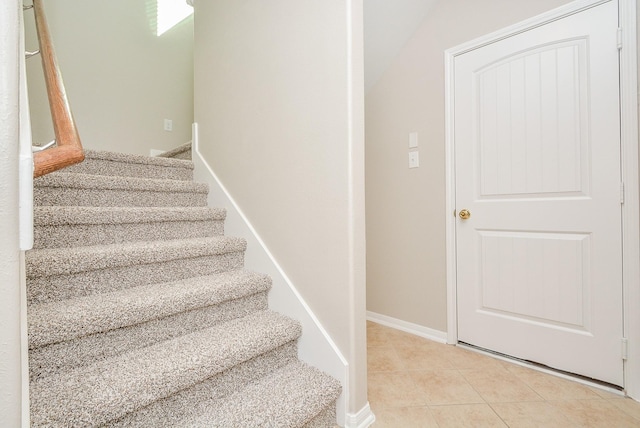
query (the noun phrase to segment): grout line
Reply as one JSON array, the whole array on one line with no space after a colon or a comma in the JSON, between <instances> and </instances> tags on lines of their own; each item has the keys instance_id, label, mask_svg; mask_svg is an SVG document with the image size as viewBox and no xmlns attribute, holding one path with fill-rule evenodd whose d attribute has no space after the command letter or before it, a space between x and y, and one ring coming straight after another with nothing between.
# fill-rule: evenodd
<instances>
[{"instance_id":1,"label":"grout line","mask_svg":"<svg viewBox=\"0 0 640 428\"><path fill-rule=\"evenodd\" d=\"M487 403L492 410L505 425L505 426L509 427L510 426L507 422L498 412L493 406L492 403L491 403ZM501 404L499 403L493 403L494 404ZM546 404L546 401L542 401L545 402Z\"/></svg>"}]
</instances>

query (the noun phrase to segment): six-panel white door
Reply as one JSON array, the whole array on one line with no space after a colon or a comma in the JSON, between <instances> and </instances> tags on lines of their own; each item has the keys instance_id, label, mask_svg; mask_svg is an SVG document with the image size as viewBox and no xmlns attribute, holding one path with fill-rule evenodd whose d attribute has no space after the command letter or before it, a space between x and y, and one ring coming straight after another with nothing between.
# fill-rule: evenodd
<instances>
[{"instance_id":1,"label":"six-panel white door","mask_svg":"<svg viewBox=\"0 0 640 428\"><path fill-rule=\"evenodd\" d=\"M456 218L458 341L623 386L622 335L622 275L619 88L617 37L617 1L612 1L465 53L455 58L454 95L455 195L457 213L466 208L472 215L467 219Z\"/></svg>"}]
</instances>

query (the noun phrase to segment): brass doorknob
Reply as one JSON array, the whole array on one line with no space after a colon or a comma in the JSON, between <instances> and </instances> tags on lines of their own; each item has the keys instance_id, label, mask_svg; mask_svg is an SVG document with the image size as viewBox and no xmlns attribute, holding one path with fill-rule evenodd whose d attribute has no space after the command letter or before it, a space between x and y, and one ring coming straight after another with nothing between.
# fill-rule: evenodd
<instances>
[{"instance_id":1,"label":"brass doorknob","mask_svg":"<svg viewBox=\"0 0 640 428\"><path fill-rule=\"evenodd\" d=\"M466 209L462 209L459 213L459 217L464 220L469 219L471 215L470 211Z\"/></svg>"}]
</instances>

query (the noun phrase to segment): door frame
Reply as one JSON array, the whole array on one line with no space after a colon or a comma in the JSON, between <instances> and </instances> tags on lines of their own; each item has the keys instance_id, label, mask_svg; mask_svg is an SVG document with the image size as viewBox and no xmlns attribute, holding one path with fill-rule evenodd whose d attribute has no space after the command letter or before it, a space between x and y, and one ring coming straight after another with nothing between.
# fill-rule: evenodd
<instances>
[{"instance_id":1,"label":"door frame","mask_svg":"<svg viewBox=\"0 0 640 428\"><path fill-rule=\"evenodd\" d=\"M640 205L638 132L638 85L636 0L576 0L553 10L446 50L444 54L445 66L445 108L446 210L446 263L447 285L447 343L455 345L458 341L457 333L456 254L455 177L454 116L454 61L456 57L470 51L610 1L619 1L619 25L622 29L619 39L623 47L620 51L621 165L624 186L624 201L622 205L623 285L623 332L628 341L627 358L624 362L624 387L627 395L640 401L640 345L640 300Z\"/></svg>"}]
</instances>

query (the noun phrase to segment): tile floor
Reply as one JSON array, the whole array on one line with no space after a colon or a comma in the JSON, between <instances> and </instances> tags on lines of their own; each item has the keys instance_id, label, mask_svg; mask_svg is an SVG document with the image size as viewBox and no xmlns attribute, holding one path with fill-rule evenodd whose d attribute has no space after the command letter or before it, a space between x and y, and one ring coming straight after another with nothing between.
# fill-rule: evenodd
<instances>
[{"instance_id":1,"label":"tile floor","mask_svg":"<svg viewBox=\"0 0 640 428\"><path fill-rule=\"evenodd\" d=\"M461 348L438 343L368 321L367 326L368 350L368 391L369 403L376 417L373 428L484 427L604 427L609 428L640 427L640 403L605 391L543 373Z\"/></svg>"}]
</instances>

